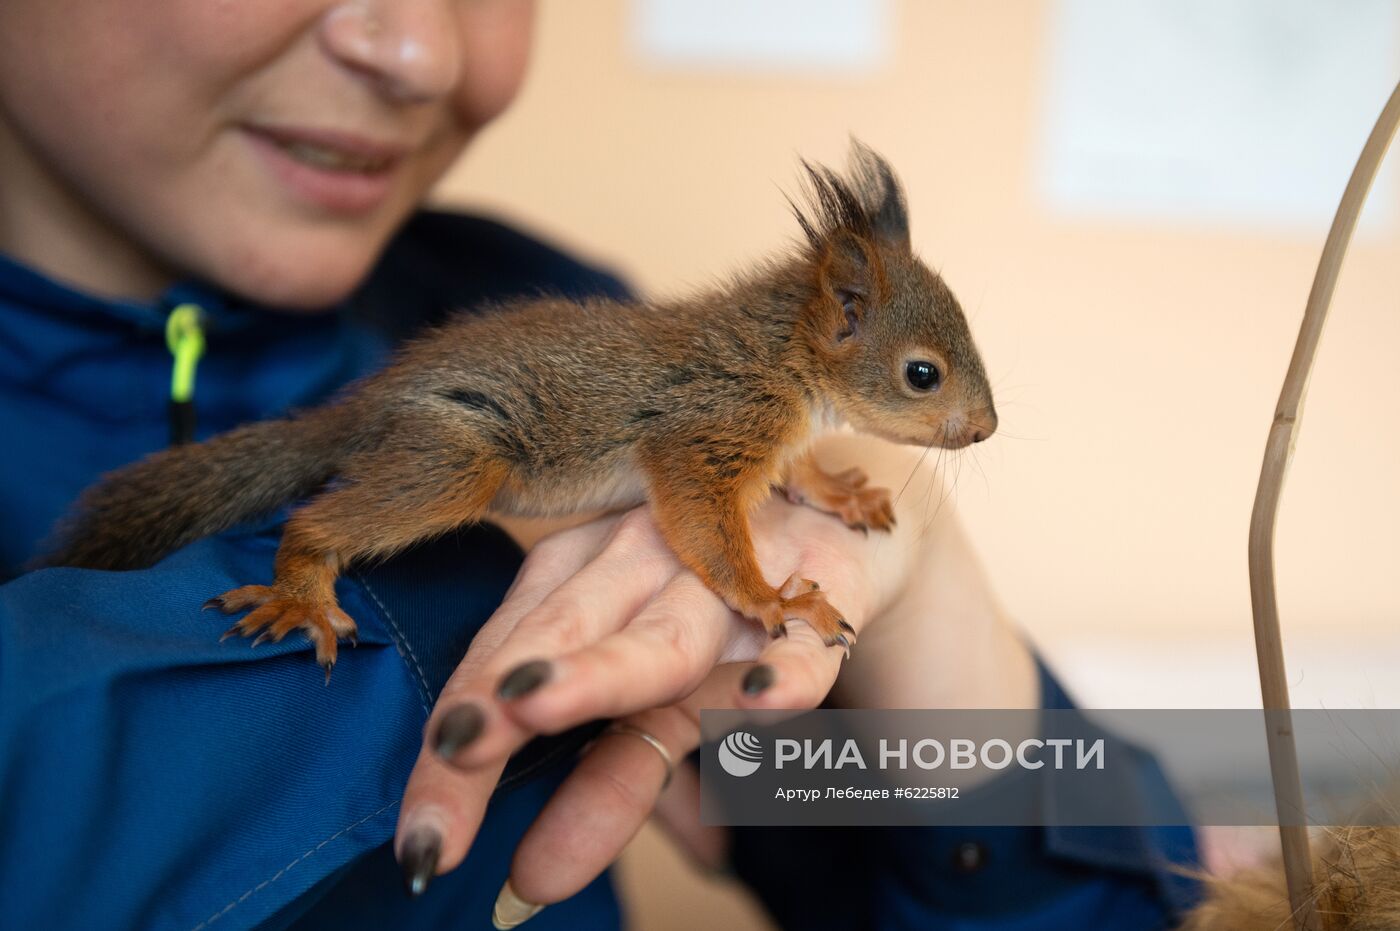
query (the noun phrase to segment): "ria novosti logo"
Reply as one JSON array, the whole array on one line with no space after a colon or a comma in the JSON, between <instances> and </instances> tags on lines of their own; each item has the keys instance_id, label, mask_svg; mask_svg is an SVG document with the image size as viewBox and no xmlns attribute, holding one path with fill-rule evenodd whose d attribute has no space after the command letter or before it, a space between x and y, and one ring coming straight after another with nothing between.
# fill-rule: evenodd
<instances>
[{"instance_id":1,"label":"ria novosti logo","mask_svg":"<svg viewBox=\"0 0 1400 931\"><path fill-rule=\"evenodd\" d=\"M730 776L743 777L751 775L761 766L763 755L762 744L758 738L748 732L736 731L727 736L718 747L718 758L721 766Z\"/></svg>"}]
</instances>

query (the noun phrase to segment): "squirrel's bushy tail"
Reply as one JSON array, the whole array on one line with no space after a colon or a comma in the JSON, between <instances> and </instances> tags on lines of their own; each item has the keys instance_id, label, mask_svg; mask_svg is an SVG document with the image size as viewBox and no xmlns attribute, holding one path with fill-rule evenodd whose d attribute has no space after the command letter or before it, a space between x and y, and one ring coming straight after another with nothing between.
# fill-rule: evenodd
<instances>
[{"instance_id":1,"label":"squirrel's bushy tail","mask_svg":"<svg viewBox=\"0 0 1400 931\"><path fill-rule=\"evenodd\" d=\"M270 511L287 502L311 493L335 474L358 432L340 404L290 418L249 424L201 443L168 448L109 474L81 494L69 517L59 524L48 553L37 561L37 566L67 566L114 570L147 567L179 547Z\"/></svg>"}]
</instances>

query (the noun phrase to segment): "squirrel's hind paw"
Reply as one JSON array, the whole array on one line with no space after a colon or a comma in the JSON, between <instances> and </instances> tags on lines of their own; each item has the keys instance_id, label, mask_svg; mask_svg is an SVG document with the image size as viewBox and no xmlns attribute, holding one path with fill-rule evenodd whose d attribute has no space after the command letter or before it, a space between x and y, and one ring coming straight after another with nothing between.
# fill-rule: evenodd
<instances>
[{"instance_id":1,"label":"squirrel's hind paw","mask_svg":"<svg viewBox=\"0 0 1400 931\"><path fill-rule=\"evenodd\" d=\"M327 681L336 660L338 637L344 636L354 641L357 632L355 623L333 600L328 602L281 593L275 586L250 585L233 590L206 602L204 608L217 608L229 615L252 608L246 616L232 625L224 634L221 640L237 634L246 637L256 635L252 645L256 646L266 640L280 642L289 632L301 629L314 645L318 664L325 670Z\"/></svg>"},{"instance_id":2,"label":"squirrel's hind paw","mask_svg":"<svg viewBox=\"0 0 1400 931\"><path fill-rule=\"evenodd\" d=\"M868 534L870 530L891 531L896 523L891 494L886 488L869 486L866 474L860 468L851 468L833 476L816 469L786 486L787 497L794 504L805 504L838 517L849 527Z\"/></svg>"},{"instance_id":3,"label":"squirrel's hind paw","mask_svg":"<svg viewBox=\"0 0 1400 931\"><path fill-rule=\"evenodd\" d=\"M842 646L849 656L850 647L855 643L856 635L854 629L828 600L816 581L800 578L794 573L779 590L775 601L761 610L761 619L772 637L786 636L787 621L804 621L814 630L827 646Z\"/></svg>"},{"instance_id":4,"label":"squirrel's hind paw","mask_svg":"<svg viewBox=\"0 0 1400 931\"><path fill-rule=\"evenodd\" d=\"M851 528L866 533L872 530L890 532L896 523L891 495L887 489L879 487L855 487L835 505L835 513Z\"/></svg>"}]
</instances>

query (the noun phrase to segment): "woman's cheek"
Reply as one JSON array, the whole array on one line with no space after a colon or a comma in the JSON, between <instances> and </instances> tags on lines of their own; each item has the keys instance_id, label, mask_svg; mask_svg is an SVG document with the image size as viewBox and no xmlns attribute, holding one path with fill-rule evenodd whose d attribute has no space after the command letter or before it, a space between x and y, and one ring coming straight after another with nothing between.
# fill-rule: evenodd
<instances>
[{"instance_id":1,"label":"woman's cheek","mask_svg":"<svg viewBox=\"0 0 1400 931\"><path fill-rule=\"evenodd\" d=\"M457 116L463 126L474 132L503 112L517 96L523 82L530 55L534 8L533 0L481 0L464 5L459 23L462 39L463 63L455 101Z\"/></svg>"}]
</instances>

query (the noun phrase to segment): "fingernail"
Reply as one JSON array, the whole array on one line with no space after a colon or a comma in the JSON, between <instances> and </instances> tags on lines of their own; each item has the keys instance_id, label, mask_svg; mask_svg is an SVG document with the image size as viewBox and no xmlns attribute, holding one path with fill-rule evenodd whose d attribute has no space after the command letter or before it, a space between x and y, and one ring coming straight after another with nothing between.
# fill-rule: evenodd
<instances>
[{"instance_id":1,"label":"fingernail","mask_svg":"<svg viewBox=\"0 0 1400 931\"><path fill-rule=\"evenodd\" d=\"M474 741L483 731L485 724L485 716L479 707L473 704L463 704L451 710L444 715L437 732L434 748L438 755L449 761L459 751Z\"/></svg>"},{"instance_id":2,"label":"fingernail","mask_svg":"<svg viewBox=\"0 0 1400 931\"><path fill-rule=\"evenodd\" d=\"M753 667L744 677L742 681L742 690L747 695L753 696L761 693L770 687L776 678L772 666L761 664Z\"/></svg>"},{"instance_id":3,"label":"fingernail","mask_svg":"<svg viewBox=\"0 0 1400 931\"><path fill-rule=\"evenodd\" d=\"M519 926L542 911L545 906L529 903L519 897L508 879L500 891L493 909L492 920L493 926L500 931L508 931Z\"/></svg>"},{"instance_id":4,"label":"fingernail","mask_svg":"<svg viewBox=\"0 0 1400 931\"><path fill-rule=\"evenodd\" d=\"M503 678L497 690L498 697L503 700L511 700L529 694L550 680L552 669L551 664L545 660L533 660L525 663L517 667Z\"/></svg>"},{"instance_id":5,"label":"fingernail","mask_svg":"<svg viewBox=\"0 0 1400 931\"><path fill-rule=\"evenodd\" d=\"M430 828L418 828L411 833L402 845L399 857L402 877L408 894L416 898L425 892L435 873L441 849L441 839L437 832Z\"/></svg>"}]
</instances>

